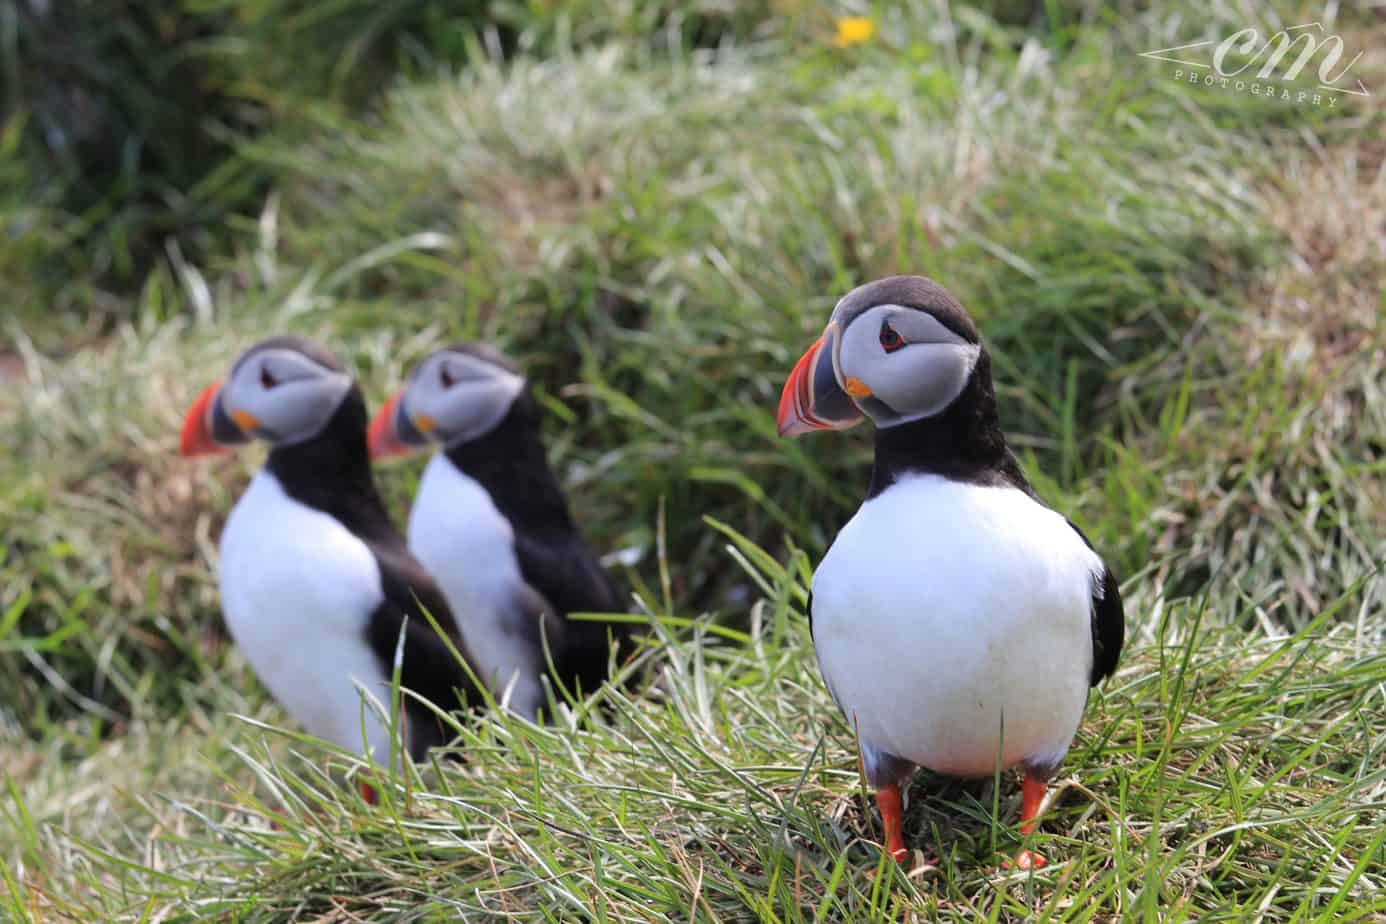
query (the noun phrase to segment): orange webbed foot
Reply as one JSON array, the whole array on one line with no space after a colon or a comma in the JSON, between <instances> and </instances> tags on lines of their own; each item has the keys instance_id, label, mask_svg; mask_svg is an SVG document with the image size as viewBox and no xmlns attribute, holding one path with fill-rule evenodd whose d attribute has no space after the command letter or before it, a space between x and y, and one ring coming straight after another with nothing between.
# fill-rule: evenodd
<instances>
[{"instance_id":1,"label":"orange webbed foot","mask_svg":"<svg viewBox=\"0 0 1386 924\"><path fill-rule=\"evenodd\" d=\"M1020 831L1024 836L1032 833L1037 825L1037 819L1046 791L1046 780L1032 774L1027 769L1022 786L1022 800L1020 824ZM1047 865L1047 861L1038 853L1029 849L1023 849L1012 861L1008 860L1003 864L1007 868L1013 867L1023 870L1037 870Z\"/></svg>"},{"instance_id":2,"label":"orange webbed foot","mask_svg":"<svg viewBox=\"0 0 1386 924\"><path fill-rule=\"evenodd\" d=\"M1047 861L1039 853L1026 849L1019 852L1013 860L1009 859L1003 861L1003 866L1008 869L1013 867L1020 870L1038 870L1047 866Z\"/></svg>"}]
</instances>

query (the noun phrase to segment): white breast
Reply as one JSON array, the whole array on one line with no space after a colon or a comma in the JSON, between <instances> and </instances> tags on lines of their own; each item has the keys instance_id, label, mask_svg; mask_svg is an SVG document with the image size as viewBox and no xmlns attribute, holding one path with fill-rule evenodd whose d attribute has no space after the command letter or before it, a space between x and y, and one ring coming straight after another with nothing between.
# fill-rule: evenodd
<instances>
[{"instance_id":1,"label":"white breast","mask_svg":"<svg viewBox=\"0 0 1386 924\"><path fill-rule=\"evenodd\" d=\"M908 476L863 505L837 537L813 578L814 637L823 677L864 743L933 770L959 776L991 775L999 752L1004 766L1020 763L1057 764L1069 747L1085 706L1092 658L1091 597L1103 564L1062 517L1015 489L969 485L932 475Z\"/></svg>"},{"instance_id":2,"label":"white breast","mask_svg":"<svg viewBox=\"0 0 1386 924\"><path fill-rule=\"evenodd\" d=\"M517 607L517 590L524 583L515 553L513 528L480 484L462 472L441 452L431 460L423 474L408 522L408 544L413 553L440 585L481 675L496 696L520 714L532 717L544 701L540 677L544 666L543 655L530 641L535 627L518 625L517 620L534 617Z\"/></svg>"},{"instance_id":3,"label":"white breast","mask_svg":"<svg viewBox=\"0 0 1386 924\"><path fill-rule=\"evenodd\" d=\"M364 754L367 745L379 760L389 755L388 730L369 707L364 710L358 686L388 703L387 678L365 638L368 620L383 598L378 563L365 545L334 518L292 499L273 475L265 471L257 474L230 514L221 538L220 589L226 625L263 683L290 715L312 734Z\"/></svg>"}]
</instances>

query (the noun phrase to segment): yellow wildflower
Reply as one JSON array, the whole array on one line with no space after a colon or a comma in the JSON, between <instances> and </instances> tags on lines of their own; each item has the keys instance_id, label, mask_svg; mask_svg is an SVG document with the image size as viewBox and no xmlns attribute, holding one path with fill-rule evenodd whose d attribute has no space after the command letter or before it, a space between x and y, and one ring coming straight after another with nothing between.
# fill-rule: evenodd
<instances>
[{"instance_id":1,"label":"yellow wildflower","mask_svg":"<svg viewBox=\"0 0 1386 924\"><path fill-rule=\"evenodd\" d=\"M842 17L837 20L837 32L835 44L839 49L862 43L871 39L875 30L874 21L868 17Z\"/></svg>"}]
</instances>

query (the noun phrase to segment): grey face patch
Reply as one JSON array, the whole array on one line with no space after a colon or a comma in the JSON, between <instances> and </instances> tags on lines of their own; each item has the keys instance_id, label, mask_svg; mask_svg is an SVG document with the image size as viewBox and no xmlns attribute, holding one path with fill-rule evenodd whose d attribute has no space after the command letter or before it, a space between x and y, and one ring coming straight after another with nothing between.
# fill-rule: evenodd
<instances>
[{"instance_id":1,"label":"grey face patch","mask_svg":"<svg viewBox=\"0 0 1386 924\"><path fill-rule=\"evenodd\" d=\"M221 393L221 412L244 431L244 421L254 420L249 434L278 446L290 445L311 439L320 433L351 389L352 379L345 371L332 368L290 346L266 346L262 344L247 351L235 366Z\"/></svg>"},{"instance_id":2,"label":"grey face patch","mask_svg":"<svg viewBox=\"0 0 1386 924\"><path fill-rule=\"evenodd\" d=\"M472 353L454 349L447 349L431 354L414 372L400 404L400 410L414 429L435 441L449 447L472 441L491 431L502 421L525 387L525 378L518 373Z\"/></svg>"},{"instance_id":3,"label":"grey face patch","mask_svg":"<svg viewBox=\"0 0 1386 924\"><path fill-rule=\"evenodd\" d=\"M893 304L879 304L856 313L842 332L836 371L843 389L850 394L857 390L856 403L879 427L893 426L941 413L964 391L980 352L980 344L972 343L925 310ZM882 345L883 330L897 334L901 345L889 350Z\"/></svg>"}]
</instances>

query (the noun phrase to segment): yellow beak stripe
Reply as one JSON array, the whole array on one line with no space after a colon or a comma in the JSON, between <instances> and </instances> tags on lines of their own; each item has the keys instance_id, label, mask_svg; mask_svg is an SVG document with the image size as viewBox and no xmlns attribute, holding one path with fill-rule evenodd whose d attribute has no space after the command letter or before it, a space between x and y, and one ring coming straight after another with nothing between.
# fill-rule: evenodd
<instances>
[{"instance_id":1,"label":"yellow beak stripe","mask_svg":"<svg viewBox=\"0 0 1386 924\"><path fill-rule=\"evenodd\" d=\"M859 379L854 377L847 377L845 384L845 389L849 395L855 398L861 398L870 397L873 393L869 386Z\"/></svg>"}]
</instances>

